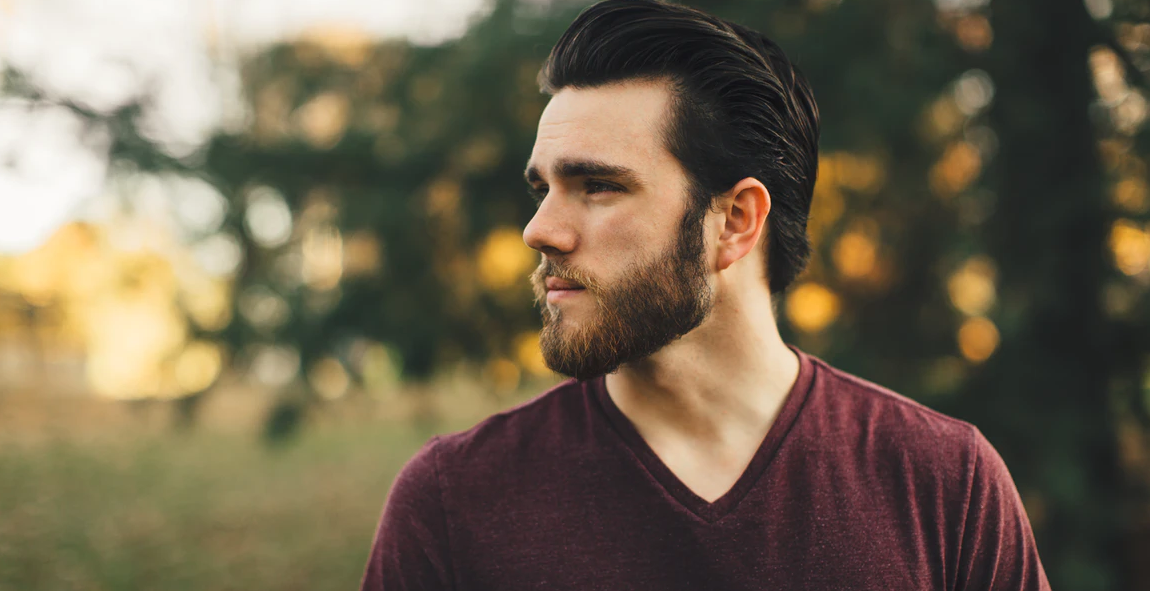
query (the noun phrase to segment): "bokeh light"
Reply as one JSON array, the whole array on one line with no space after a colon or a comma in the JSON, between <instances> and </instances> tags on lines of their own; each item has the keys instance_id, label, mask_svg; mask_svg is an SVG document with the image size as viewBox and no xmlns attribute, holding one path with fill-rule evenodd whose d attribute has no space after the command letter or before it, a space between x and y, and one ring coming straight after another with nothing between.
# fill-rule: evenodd
<instances>
[{"instance_id":1,"label":"bokeh light","mask_svg":"<svg viewBox=\"0 0 1150 591\"><path fill-rule=\"evenodd\" d=\"M486 237L479 250L477 260L480 281L487 289L498 290L514 287L522 288L525 284L526 278L538 261L538 254L524 244L521 231L516 228L498 228Z\"/></svg>"},{"instance_id":2,"label":"bokeh light","mask_svg":"<svg viewBox=\"0 0 1150 591\"><path fill-rule=\"evenodd\" d=\"M950 300L956 309L969 316L981 316L986 314L994 304L996 299L996 293L995 282L996 272L994 264L989 258L982 256L977 256L969 259L949 277L947 284Z\"/></svg>"},{"instance_id":3,"label":"bokeh light","mask_svg":"<svg viewBox=\"0 0 1150 591\"><path fill-rule=\"evenodd\" d=\"M821 331L833 322L839 315L841 306L839 296L828 288L817 283L807 282L794 287L788 295L786 302L786 317L795 326L803 331L813 333Z\"/></svg>"},{"instance_id":4,"label":"bokeh light","mask_svg":"<svg viewBox=\"0 0 1150 591\"><path fill-rule=\"evenodd\" d=\"M963 356L971 362L980 363L988 359L998 347L1000 339L1000 334L995 324L985 317L973 317L963 322L958 332L958 343Z\"/></svg>"}]
</instances>

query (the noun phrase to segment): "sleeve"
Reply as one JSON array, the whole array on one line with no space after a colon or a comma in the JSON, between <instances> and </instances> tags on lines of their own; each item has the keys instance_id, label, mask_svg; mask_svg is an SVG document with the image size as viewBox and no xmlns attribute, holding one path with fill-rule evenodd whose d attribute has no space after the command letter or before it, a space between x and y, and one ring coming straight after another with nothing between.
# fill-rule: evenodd
<instances>
[{"instance_id":1,"label":"sleeve","mask_svg":"<svg viewBox=\"0 0 1150 591\"><path fill-rule=\"evenodd\" d=\"M388 495L375 535L361 584L361 591L446 591L452 588L451 558L448 547L446 518L443 506L436 455L438 437L434 437L411 458L397 476Z\"/></svg>"},{"instance_id":2,"label":"sleeve","mask_svg":"<svg viewBox=\"0 0 1150 591\"><path fill-rule=\"evenodd\" d=\"M972 474L961 547L956 590L1031 591L1049 591L1050 587L1038 554L1034 536L1023 504L1005 464L999 454L977 429L973 429Z\"/></svg>"}]
</instances>

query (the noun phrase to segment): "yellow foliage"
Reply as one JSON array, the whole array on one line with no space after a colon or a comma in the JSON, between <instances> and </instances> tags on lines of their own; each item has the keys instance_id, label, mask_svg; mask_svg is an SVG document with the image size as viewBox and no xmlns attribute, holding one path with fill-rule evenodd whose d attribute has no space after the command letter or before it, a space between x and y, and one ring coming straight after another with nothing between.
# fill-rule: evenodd
<instances>
[{"instance_id":1,"label":"yellow foliage","mask_svg":"<svg viewBox=\"0 0 1150 591\"><path fill-rule=\"evenodd\" d=\"M878 157L871 155L863 155L846 152L833 152L820 156L819 167L812 200L808 230L812 242L818 244L843 214L846 208L844 189L861 193L874 193L881 189L886 180L886 167Z\"/></svg>"},{"instance_id":2,"label":"yellow foliage","mask_svg":"<svg viewBox=\"0 0 1150 591\"><path fill-rule=\"evenodd\" d=\"M325 226L310 229L305 233L302 243L302 261L301 274L304 282L317 291L326 291L337 287L343 274L343 242L339 230L333 226Z\"/></svg>"},{"instance_id":3,"label":"yellow foliage","mask_svg":"<svg viewBox=\"0 0 1150 591\"><path fill-rule=\"evenodd\" d=\"M819 166L819 171L814 189L808 225L808 232L813 243L819 244L828 231L838 220L845 210L845 198L838 186L836 167L827 163L827 158L821 158Z\"/></svg>"},{"instance_id":4,"label":"yellow foliage","mask_svg":"<svg viewBox=\"0 0 1150 591\"><path fill-rule=\"evenodd\" d=\"M1108 171L1114 172L1119 170L1125 160L1131 157L1129 153L1130 149L1129 141L1115 138L1108 138L1098 141L1098 151L1101 161Z\"/></svg>"},{"instance_id":5,"label":"yellow foliage","mask_svg":"<svg viewBox=\"0 0 1150 591\"><path fill-rule=\"evenodd\" d=\"M1114 204L1131 213L1137 214L1144 213L1150 208L1150 189L1144 179L1136 177L1126 177L1114 185L1112 192L1112 199Z\"/></svg>"},{"instance_id":6,"label":"yellow foliage","mask_svg":"<svg viewBox=\"0 0 1150 591\"><path fill-rule=\"evenodd\" d=\"M511 391L518 387L520 381L521 375L519 367L509 359L503 358L497 358L489 361L486 366L484 372L486 378L498 394Z\"/></svg>"},{"instance_id":7,"label":"yellow foliage","mask_svg":"<svg viewBox=\"0 0 1150 591\"><path fill-rule=\"evenodd\" d=\"M336 145L343 136L348 126L351 108L351 103L346 95L336 92L325 92L314 97L296 111L296 125L306 140L316 148L327 149Z\"/></svg>"},{"instance_id":8,"label":"yellow foliage","mask_svg":"<svg viewBox=\"0 0 1150 591\"><path fill-rule=\"evenodd\" d=\"M99 244L95 229L85 223L75 222L61 226L43 245L14 259L0 271L0 289L18 293L31 303L41 305L75 294L77 284L92 273L94 260L97 256Z\"/></svg>"},{"instance_id":9,"label":"yellow foliage","mask_svg":"<svg viewBox=\"0 0 1150 591\"><path fill-rule=\"evenodd\" d=\"M1000 337L997 327L991 321L984 317L974 317L966 320L961 326L958 332L958 341L960 350L965 358L974 363L981 363L991 356L998 346Z\"/></svg>"},{"instance_id":10,"label":"yellow foliage","mask_svg":"<svg viewBox=\"0 0 1150 591\"><path fill-rule=\"evenodd\" d=\"M479 249L477 260L480 283L489 290L502 290L526 284L528 274L534 267L538 260L535 252L524 243L519 229L511 227L503 227L495 230L489 234Z\"/></svg>"},{"instance_id":11,"label":"yellow foliage","mask_svg":"<svg viewBox=\"0 0 1150 591\"><path fill-rule=\"evenodd\" d=\"M514 348L519 365L534 375L541 376L550 375L550 369L546 366L539 342L539 332L525 332L516 337Z\"/></svg>"},{"instance_id":12,"label":"yellow foliage","mask_svg":"<svg viewBox=\"0 0 1150 591\"><path fill-rule=\"evenodd\" d=\"M1118 221L1113 225L1109 238L1109 245L1117 266L1120 271L1129 276L1139 275L1150 269L1150 232L1129 220L1123 219Z\"/></svg>"},{"instance_id":13,"label":"yellow foliage","mask_svg":"<svg viewBox=\"0 0 1150 591\"><path fill-rule=\"evenodd\" d=\"M222 353L218 344L204 341L195 341L188 344L178 356L175 366L175 380L180 392L188 394L204 391L212 385L221 373L223 362Z\"/></svg>"},{"instance_id":14,"label":"yellow foliage","mask_svg":"<svg viewBox=\"0 0 1150 591\"><path fill-rule=\"evenodd\" d=\"M996 298L996 290L995 286L996 272L993 261L986 257L976 256L968 260L955 272L951 275L947 283L950 299L955 308L969 316L982 316L994 305Z\"/></svg>"},{"instance_id":15,"label":"yellow foliage","mask_svg":"<svg viewBox=\"0 0 1150 591\"><path fill-rule=\"evenodd\" d=\"M1129 91L1123 72L1121 62L1113 50L1107 47L1098 46L1090 51L1089 62L1094 80L1095 87L1099 95L1104 102L1111 105L1115 104L1122 100Z\"/></svg>"},{"instance_id":16,"label":"yellow foliage","mask_svg":"<svg viewBox=\"0 0 1150 591\"><path fill-rule=\"evenodd\" d=\"M308 373L308 380L314 390L324 399L333 400L342 397L347 391L350 384L350 379L342 363L332 357L325 357L316 362Z\"/></svg>"},{"instance_id":17,"label":"yellow foliage","mask_svg":"<svg viewBox=\"0 0 1150 591\"><path fill-rule=\"evenodd\" d=\"M343 250L343 261L344 273L348 276L366 276L378 273L382 265L382 247L380 241L374 232L363 230L350 235L345 242Z\"/></svg>"},{"instance_id":18,"label":"yellow foliage","mask_svg":"<svg viewBox=\"0 0 1150 591\"><path fill-rule=\"evenodd\" d=\"M873 193L881 189L886 179L886 170L884 165L877 157L869 155L861 155L845 152L839 152L826 156L829 160L827 168L834 171L833 178L834 182L845 188L864 193Z\"/></svg>"},{"instance_id":19,"label":"yellow foliage","mask_svg":"<svg viewBox=\"0 0 1150 591\"><path fill-rule=\"evenodd\" d=\"M231 320L230 281L207 276L188 252L179 250L177 244L157 226L131 220L117 220L106 235L103 230L79 222L63 226L40 248L9 260L0 270L0 290L17 292L41 307L34 328L40 340L54 348L79 347L83 352L88 383L95 393L116 398L173 397L204 389L214 381L223 367L216 345L200 341L188 344L188 318L205 330L220 330Z\"/></svg>"},{"instance_id":20,"label":"yellow foliage","mask_svg":"<svg viewBox=\"0 0 1150 591\"><path fill-rule=\"evenodd\" d=\"M859 279L864 278L871 274L875 269L877 257L877 244L871 237L861 231L849 231L841 236L834 247L833 256L836 267L843 276L850 279Z\"/></svg>"},{"instance_id":21,"label":"yellow foliage","mask_svg":"<svg viewBox=\"0 0 1150 591\"><path fill-rule=\"evenodd\" d=\"M977 13L973 13L962 16L955 22L954 29L955 36L960 45L966 50L973 53L982 52L989 48L993 40L993 30L987 17Z\"/></svg>"},{"instance_id":22,"label":"yellow foliage","mask_svg":"<svg viewBox=\"0 0 1150 591\"><path fill-rule=\"evenodd\" d=\"M840 300L836 293L817 283L809 282L795 286L786 299L786 314L791 324L800 330L810 333L818 332L824 329L840 315Z\"/></svg>"},{"instance_id":23,"label":"yellow foliage","mask_svg":"<svg viewBox=\"0 0 1150 591\"><path fill-rule=\"evenodd\" d=\"M443 216L454 214L458 208L462 193L462 189L459 183L452 179L439 179L428 188L427 197L427 209L430 214L437 216Z\"/></svg>"},{"instance_id":24,"label":"yellow foliage","mask_svg":"<svg viewBox=\"0 0 1150 591\"><path fill-rule=\"evenodd\" d=\"M360 29L343 26L326 25L313 28L303 33L300 40L302 45L311 45L323 51L327 58L346 67L355 68L362 66L370 54L374 41L370 36Z\"/></svg>"},{"instance_id":25,"label":"yellow foliage","mask_svg":"<svg viewBox=\"0 0 1150 591\"><path fill-rule=\"evenodd\" d=\"M959 108L951 95L947 94L931 104L925 113L923 129L927 139L934 141L942 141L958 132L966 121L966 117Z\"/></svg>"},{"instance_id":26,"label":"yellow foliage","mask_svg":"<svg viewBox=\"0 0 1150 591\"><path fill-rule=\"evenodd\" d=\"M297 89L293 81L285 76L267 83L257 91L253 102L254 112L254 118L252 132L256 139L262 143L267 144L276 142L284 138L289 132L287 124Z\"/></svg>"},{"instance_id":27,"label":"yellow foliage","mask_svg":"<svg viewBox=\"0 0 1150 591\"><path fill-rule=\"evenodd\" d=\"M175 395L166 387L162 370L164 361L181 350L186 337L186 324L170 298L162 298L155 292L145 292L121 296L110 295L91 305L86 319L87 373L90 384L97 393L116 398L139 398Z\"/></svg>"},{"instance_id":28,"label":"yellow foliage","mask_svg":"<svg viewBox=\"0 0 1150 591\"><path fill-rule=\"evenodd\" d=\"M499 163L504 151L504 140L502 136L494 133L489 133L474 137L459 147L456 152L452 155L454 163L462 173L471 173L489 170Z\"/></svg>"},{"instance_id":29,"label":"yellow foliage","mask_svg":"<svg viewBox=\"0 0 1150 591\"><path fill-rule=\"evenodd\" d=\"M931 169L929 175L931 188L935 194L941 197L950 197L967 188L980 174L982 165L982 159L977 149L969 143L960 141L951 144Z\"/></svg>"},{"instance_id":30,"label":"yellow foliage","mask_svg":"<svg viewBox=\"0 0 1150 591\"><path fill-rule=\"evenodd\" d=\"M216 278L206 278L182 290L180 300L182 305L194 323L203 330L212 331L222 330L232 320L232 291L230 282Z\"/></svg>"}]
</instances>

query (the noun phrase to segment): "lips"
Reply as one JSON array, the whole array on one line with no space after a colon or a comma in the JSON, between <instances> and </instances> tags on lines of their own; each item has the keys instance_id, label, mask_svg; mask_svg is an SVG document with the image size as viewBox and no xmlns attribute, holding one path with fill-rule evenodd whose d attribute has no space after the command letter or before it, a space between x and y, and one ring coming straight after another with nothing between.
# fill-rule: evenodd
<instances>
[{"instance_id":1,"label":"lips","mask_svg":"<svg viewBox=\"0 0 1150 591\"><path fill-rule=\"evenodd\" d=\"M554 277L549 277L545 280L544 285L548 291L564 291L581 290L585 287L575 282L561 279Z\"/></svg>"}]
</instances>

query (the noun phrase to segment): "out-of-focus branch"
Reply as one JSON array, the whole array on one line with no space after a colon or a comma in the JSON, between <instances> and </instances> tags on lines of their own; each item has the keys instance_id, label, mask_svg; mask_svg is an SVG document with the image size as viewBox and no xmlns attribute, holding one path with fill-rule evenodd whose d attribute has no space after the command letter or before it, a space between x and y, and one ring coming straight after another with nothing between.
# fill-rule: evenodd
<instances>
[{"instance_id":1,"label":"out-of-focus branch","mask_svg":"<svg viewBox=\"0 0 1150 591\"><path fill-rule=\"evenodd\" d=\"M138 120L141 113L148 105L149 93L144 93L132 101L109 112L100 112L70 98L55 96L32 82L21 72L10 68L0 72L0 78L3 82L1 96L12 96L27 100L35 107L63 107L79 117L89 126L104 126L111 135L112 142L108 152L109 158L129 160L146 170L192 173L193 167L167 153L154 141L144 136L139 129Z\"/></svg>"}]
</instances>

